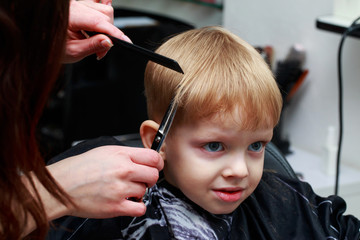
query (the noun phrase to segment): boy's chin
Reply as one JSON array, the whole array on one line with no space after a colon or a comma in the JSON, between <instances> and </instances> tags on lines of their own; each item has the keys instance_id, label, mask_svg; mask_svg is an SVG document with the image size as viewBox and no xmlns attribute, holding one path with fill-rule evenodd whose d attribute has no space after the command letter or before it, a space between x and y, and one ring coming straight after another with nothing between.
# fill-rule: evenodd
<instances>
[{"instance_id":1,"label":"boy's chin","mask_svg":"<svg viewBox=\"0 0 360 240\"><path fill-rule=\"evenodd\" d=\"M239 204L235 204L232 206L226 206L214 208L207 208L209 209L204 208L202 208L212 214L219 215L226 214L230 214L236 210L240 205L242 203L237 203Z\"/></svg>"}]
</instances>

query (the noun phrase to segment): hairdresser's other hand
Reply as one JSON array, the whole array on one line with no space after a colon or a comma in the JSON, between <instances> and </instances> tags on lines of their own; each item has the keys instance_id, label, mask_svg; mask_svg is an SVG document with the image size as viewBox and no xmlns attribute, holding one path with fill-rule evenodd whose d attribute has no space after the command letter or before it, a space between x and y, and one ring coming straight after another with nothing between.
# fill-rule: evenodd
<instances>
[{"instance_id":1,"label":"hairdresser's other hand","mask_svg":"<svg viewBox=\"0 0 360 240\"><path fill-rule=\"evenodd\" d=\"M48 166L49 170L53 176L64 189L69 194L76 205L75 207L70 207L63 214L81 217L98 218L109 218L117 216L140 216L145 214L146 209L145 205L142 201L136 202L127 199L134 198L140 199L144 196L147 187L153 186L157 181L159 176L159 172L163 167L163 160L157 152L148 149L117 146L103 146L91 150L82 154L68 158Z\"/></svg>"},{"instance_id":2,"label":"hairdresser's other hand","mask_svg":"<svg viewBox=\"0 0 360 240\"><path fill-rule=\"evenodd\" d=\"M103 58L112 46L112 43L110 39L104 35L100 34L89 38L86 38L82 32L82 30L87 31L92 31L106 33L126 41L131 42L131 41L123 32L113 25L113 17L114 11L111 5L111 0L103 1L99 3L95 0L79 1L71 0L70 3L69 22L68 31L68 36L65 55L63 61L65 63L72 63L80 60L87 56L96 53L98 59Z\"/></svg>"}]
</instances>

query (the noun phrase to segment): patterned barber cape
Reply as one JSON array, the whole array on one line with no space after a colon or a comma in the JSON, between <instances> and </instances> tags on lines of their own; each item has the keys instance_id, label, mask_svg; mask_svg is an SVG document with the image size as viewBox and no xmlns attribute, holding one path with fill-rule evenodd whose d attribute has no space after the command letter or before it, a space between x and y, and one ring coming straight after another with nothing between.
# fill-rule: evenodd
<instances>
[{"instance_id":1,"label":"patterned barber cape","mask_svg":"<svg viewBox=\"0 0 360 240\"><path fill-rule=\"evenodd\" d=\"M332 196L325 198L317 196L308 184L297 180L288 179L274 173L264 172L262 179L255 192L238 207L233 213L225 215L216 215L208 213L185 197L182 192L165 181L159 183L150 189L144 201L147 207L146 215L139 217L120 217L109 219L87 219L71 217L64 217L55 221L53 229L49 232L48 239L137 239L152 239L156 240L169 239L202 239L206 240L213 239L246 239L263 240L316 239L347 239L352 240L359 239L360 221L351 215L345 216L343 214L346 208L345 202L340 197Z\"/></svg>"}]
</instances>

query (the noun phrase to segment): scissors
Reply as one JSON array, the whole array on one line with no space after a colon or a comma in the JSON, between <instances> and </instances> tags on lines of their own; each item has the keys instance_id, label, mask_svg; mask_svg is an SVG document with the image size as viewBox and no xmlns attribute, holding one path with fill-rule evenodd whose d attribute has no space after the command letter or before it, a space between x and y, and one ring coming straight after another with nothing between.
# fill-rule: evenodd
<instances>
[{"instance_id":1,"label":"scissors","mask_svg":"<svg viewBox=\"0 0 360 240\"><path fill-rule=\"evenodd\" d=\"M154 52L134 44L125 41L115 37L108 34L96 32L84 32L83 35L93 36L99 34L103 34L110 38L115 46L117 46L128 49L137 55L151 61L173 70L182 74L184 73L177 61ZM164 116L158 129L152 144L151 149L155 150L155 151L159 152L162 145L165 139L173 121L177 108L177 103L172 99L168 108Z\"/></svg>"},{"instance_id":2,"label":"scissors","mask_svg":"<svg viewBox=\"0 0 360 240\"><path fill-rule=\"evenodd\" d=\"M162 120L154 139L152 144L151 149L155 150L155 151L159 152L162 145L168 132L173 121L174 117L176 113L177 107L177 102L176 104L173 98Z\"/></svg>"}]
</instances>

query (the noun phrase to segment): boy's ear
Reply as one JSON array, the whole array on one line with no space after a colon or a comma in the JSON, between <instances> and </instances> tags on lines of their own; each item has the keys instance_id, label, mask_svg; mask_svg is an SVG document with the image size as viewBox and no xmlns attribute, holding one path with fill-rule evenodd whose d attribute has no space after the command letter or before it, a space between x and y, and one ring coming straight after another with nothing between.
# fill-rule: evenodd
<instances>
[{"instance_id":1,"label":"boy's ear","mask_svg":"<svg viewBox=\"0 0 360 240\"><path fill-rule=\"evenodd\" d=\"M142 141L143 144L145 148L151 148L151 146L157 132L159 125L159 124L154 121L150 120L147 120L143 122L140 127L140 134Z\"/></svg>"}]
</instances>

